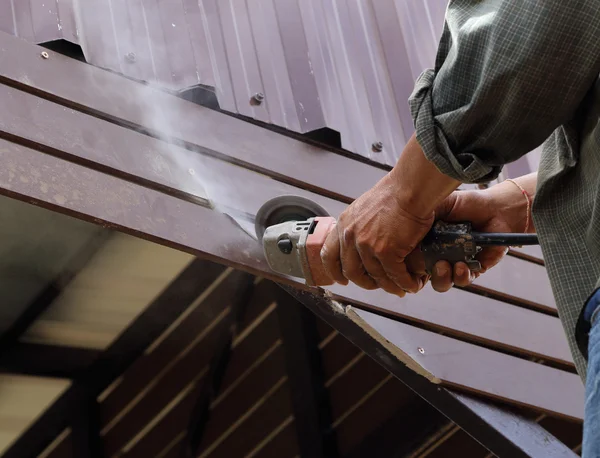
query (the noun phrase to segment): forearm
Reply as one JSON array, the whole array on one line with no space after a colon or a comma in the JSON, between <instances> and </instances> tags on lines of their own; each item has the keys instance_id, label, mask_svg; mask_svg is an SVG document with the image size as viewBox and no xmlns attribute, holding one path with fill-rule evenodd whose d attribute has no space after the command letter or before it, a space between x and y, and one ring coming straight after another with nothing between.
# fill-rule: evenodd
<instances>
[{"instance_id":1,"label":"forearm","mask_svg":"<svg viewBox=\"0 0 600 458\"><path fill-rule=\"evenodd\" d=\"M537 172L522 176L510 181L507 180L492 187L488 190L493 196L493 198L499 212L507 216L508 220L513 222L512 226L513 232L523 232L527 229L528 233L536 233L531 214L531 209L535 197L537 181Z\"/></svg>"},{"instance_id":2,"label":"forearm","mask_svg":"<svg viewBox=\"0 0 600 458\"><path fill-rule=\"evenodd\" d=\"M426 158L414 134L405 147L395 167L390 173L391 180L398 186L396 194L402 208L410 214L419 218L429 218L441 202L462 183L440 172L436 166Z\"/></svg>"}]
</instances>

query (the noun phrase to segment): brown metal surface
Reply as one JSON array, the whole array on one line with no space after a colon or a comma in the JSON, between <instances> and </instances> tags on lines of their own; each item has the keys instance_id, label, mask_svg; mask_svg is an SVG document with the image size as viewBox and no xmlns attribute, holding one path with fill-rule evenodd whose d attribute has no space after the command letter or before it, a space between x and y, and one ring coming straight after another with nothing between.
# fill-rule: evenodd
<instances>
[{"instance_id":1,"label":"brown metal surface","mask_svg":"<svg viewBox=\"0 0 600 458\"><path fill-rule=\"evenodd\" d=\"M319 201L335 215L342 211L344 205L280 184L266 183L260 188L253 173L189 151L148 137L64 108L28 95L7 87L0 87L1 97L7 105L14 106L14 110L8 110L5 118L0 119L0 125L7 135L22 137L24 142L29 142L49 148L60 156L67 154L69 158L78 161L93 161L102 168L107 167L116 174L177 195L187 196L190 200L205 202L207 198L203 185L223 198L226 206L237 206L243 200L245 214L254 214L257 208L269 198L284 193L295 193L307 196ZM545 272L533 266L521 265L517 276L514 267L501 266L479 280L486 292L493 293L495 285L510 285L511 294L504 297L525 299L530 307L553 311L555 307L549 288L530 289L532 278L537 282L548 283ZM226 176L236 183L255 182L255 192L248 197L245 186L231 190L218 185ZM132 144L137 144L138 154L122 154L123 149ZM213 175L221 178L203 183L208 171ZM46 133L55 131L65 132L65 136L53 136ZM33 122L40 128L35 130L23 128ZM139 154L144 154L145 160L140 161ZM507 265L516 261L508 258ZM528 271L525 276L521 273L524 269ZM254 200L249 206L248 198ZM113 151L113 156L107 153Z\"/></svg>"},{"instance_id":2,"label":"brown metal surface","mask_svg":"<svg viewBox=\"0 0 600 458\"><path fill-rule=\"evenodd\" d=\"M0 172L0 184L6 194L98 222L103 221L122 230L254 272L262 272L273 278L262 257L260 246L236 227L228 218L208 209L166 196L155 191L116 179L82 167L5 142L0 142L1 157L5 166ZM506 358L518 365L518 369L506 369L505 373L519 372L524 379L553 380L553 385L549 389L569 394L570 408L560 414L577 417L578 402L570 397L582 396L580 380L577 376L499 354L479 347L474 347L487 358ZM349 288L343 292L347 297L341 300L379 304L385 301L385 295ZM564 405L556 405L556 399L546 396L541 392L536 392L542 398L534 404L552 411ZM486 371L482 386L468 388L492 395L496 395L494 388L484 384L492 375ZM481 339L490 339L480 330L487 320L480 319L476 323L477 329L472 331L482 334ZM515 334L509 340L503 331L497 340L504 340L505 345L514 345ZM514 395L517 401L528 403L527 399L521 399L518 393L505 394L503 398L508 400ZM473 367L481 367L481 363L474 363L465 356L462 362ZM432 318L454 316L458 313L455 307L452 313L439 314ZM548 341L555 349L559 331ZM45 193L40 186L40 177L49 185ZM463 292L467 296L479 299L478 306L485 302L482 298ZM506 329L513 329L519 322L508 322ZM536 315L536 319L556 319L552 317ZM78 191L78 199L71 199L74 190ZM410 299L416 301L426 296L422 294ZM116 197L125 195L131 196L127 201ZM460 347L467 344L448 339ZM162 216L157 218L155 210L160 208ZM459 313L457 318L464 319L468 314ZM487 362L485 367L495 367L494 362ZM519 312L536 313L512 307ZM399 302L394 299L392 307L398 307ZM288 281L299 288L299 283ZM364 301L369 296L375 300ZM496 328L498 322L491 322Z\"/></svg>"},{"instance_id":3,"label":"brown metal surface","mask_svg":"<svg viewBox=\"0 0 600 458\"><path fill-rule=\"evenodd\" d=\"M6 34L0 33L0 59L3 63L0 69L0 81L20 86L48 98L57 99L74 108L152 132L161 139L166 135L171 140L200 145L203 153L216 155L243 164L249 168L263 171L276 178L349 201L359 196L385 175L383 170L348 159L329 151L297 141L265 129L259 129L248 123L191 103L160 91L49 51L50 59L41 59L39 53L45 49L30 44ZM300 162L311 165L309 170L297 166ZM89 91L89 87L100 88L102 96L98 97L98 91ZM343 174L330 172L343 170ZM268 153L277 150L277 155Z\"/></svg>"},{"instance_id":4,"label":"brown metal surface","mask_svg":"<svg viewBox=\"0 0 600 458\"><path fill-rule=\"evenodd\" d=\"M578 375L559 371L540 365L531 366L529 362L498 353L491 355L484 349L470 344L461 343L445 336L425 331L358 309L355 313L385 339L397 347L411 360L415 361L427 372L434 375L441 385L460 388L479 393L485 392L495 398L533 407L578 420L583 419L584 388ZM540 380L552 380L557 393L568 393L568 396L555 396L551 399L540 389ZM515 374L519 374L519 383L514 383ZM483 367L489 368L484 372ZM494 377L489 376L493 371Z\"/></svg>"},{"instance_id":5,"label":"brown metal surface","mask_svg":"<svg viewBox=\"0 0 600 458\"><path fill-rule=\"evenodd\" d=\"M273 278L278 277L268 269L259 244L241 231L225 216L191 203L46 155L3 141L0 146L5 167L0 174L5 193L18 192L28 201L32 198L51 207L85 215L84 219L95 221L101 220L139 236L147 237L195 253L199 253ZM338 287L330 288L341 300L373 308L459 334L463 338L471 338L516 351L571 364L571 357L558 319L457 290L441 295L428 288L418 295L400 299L380 291L366 291L354 286ZM451 303L454 313L445 312ZM160 207L161 216L155 213ZM255 197L259 193L248 193ZM524 268L532 264L524 263Z\"/></svg>"},{"instance_id":6,"label":"brown metal surface","mask_svg":"<svg viewBox=\"0 0 600 458\"><path fill-rule=\"evenodd\" d=\"M185 150L80 114L20 93L9 88L3 88L2 98L9 104L15 103L15 112L6 116L0 123L9 135L15 135L50 148L58 154L70 153L70 158L79 161L90 160L130 179L195 200L205 201L207 197L218 195L225 205L236 206L239 200L255 199L253 204L243 210L252 215L267 199L283 193L295 192L317 200L335 215L342 211L343 205L282 185L276 186L270 182L249 197L243 184L252 180L254 174L242 169L229 167L214 159ZM229 131L220 135L217 129L198 137L203 126L210 125L210 116L219 114L129 81L103 81L107 77L120 78L92 68L94 84L133 85L120 94L105 92L102 98L90 98L87 91L85 101L94 109L99 105L106 109L102 100L108 98L117 105L111 107L108 113L124 110L129 117L122 122L127 126L146 117L145 127L157 122L156 116L149 116L155 109L145 103L157 103L161 108L161 119L170 119L185 115L185 120L177 124L177 130L185 129L186 120L194 118L194 140L197 144L188 146L205 152L211 149L209 143L220 137L220 152L241 152L256 143L246 140L264 136L267 131L227 117L219 123L221 130L226 123ZM329 173L327 186L338 195L336 187L352 185L354 189L368 189L378 178L368 181L371 173L381 177L383 172L375 168L322 151L318 157L305 154L307 145L270 132L273 141L266 142L256 151L261 155L260 162L271 167L286 151L297 155L290 164L294 168L286 171L292 177L299 173L308 178L327 170L344 170L343 174ZM502 278L514 276L514 267L501 272L502 265L479 281L488 290L507 289L508 284L513 294L505 297L526 299L528 306L545 310L556 310L549 288L530 289L531 281L547 284L545 272L534 267L522 266L519 270L528 269L527 273L506 280ZM239 186L233 188L220 185L222 179L209 179L220 173ZM143 97L129 102L122 95L126 92L144 91ZM232 134L238 123L250 129L242 139ZM168 124L161 126L160 138L176 136ZM74 102L79 103L79 94L69 86L64 96L75 97ZM63 137L55 138L47 133L57 129L69 133ZM130 144L137 144L137 154L123 154ZM324 157L331 154L337 159L336 163L323 162ZM40 126L39 130L25 129L30 122ZM172 110L186 110L173 117L168 112ZM306 168L296 166L300 160L311 166ZM282 139L292 143L286 146L280 143ZM274 158L268 151L280 151ZM139 161L139 154L144 154L145 161ZM68 59L67 64L81 64ZM321 188L308 187L321 193ZM359 197L355 191L349 198ZM229 159L236 161L238 157L233 156ZM73 70L83 70L75 66ZM293 184L303 184L293 180Z\"/></svg>"}]
</instances>

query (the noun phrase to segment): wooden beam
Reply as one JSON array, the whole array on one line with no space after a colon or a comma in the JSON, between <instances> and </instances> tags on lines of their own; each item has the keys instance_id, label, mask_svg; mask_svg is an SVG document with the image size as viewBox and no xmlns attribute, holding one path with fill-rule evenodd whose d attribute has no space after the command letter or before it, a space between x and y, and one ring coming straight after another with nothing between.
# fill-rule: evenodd
<instances>
[{"instance_id":1,"label":"wooden beam","mask_svg":"<svg viewBox=\"0 0 600 458\"><path fill-rule=\"evenodd\" d=\"M430 405L417 398L409 404L401 408L392 418L385 421L374 431L370 434L345 457L348 458L361 458L369 456L381 457L398 458L407 456L432 434L450 421Z\"/></svg>"},{"instance_id":2,"label":"wooden beam","mask_svg":"<svg viewBox=\"0 0 600 458\"><path fill-rule=\"evenodd\" d=\"M327 387L326 389L320 351L318 347L319 341L315 315L282 290L277 293L277 311L285 353L286 369L291 391L294 419L301 456L307 458L335 458L339 455L334 431L331 426L333 421Z\"/></svg>"},{"instance_id":3,"label":"wooden beam","mask_svg":"<svg viewBox=\"0 0 600 458\"><path fill-rule=\"evenodd\" d=\"M36 456L67 426L76 412L77 406L91 397L97 396L117 378L134 360L138 358L149 345L165 331L170 325L223 271L223 267L196 258L186 268L99 357L85 373L74 382L12 445L4 454L4 458L18 458Z\"/></svg>"},{"instance_id":4,"label":"wooden beam","mask_svg":"<svg viewBox=\"0 0 600 458\"><path fill-rule=\"evenodd\" d=\"M398 378L416 393L461 427L491 452L501 457L536 457L543 456L548 458L575 457L571 450L535 422L465 394L456 393L433 383L407 366L407 359L398 359L398 353L390 348L389 343L385 344L385 338L393 341L398 329L377 339L375 334L358 324L356 320L352 320L339 304L335 305L323 298L297 290L289 286L283 285L284 289L316 314L325 320ZM487 367L486 373L495 368L500 372L508 370L510 374L517 374L508 368L496 367L494 359L487 359L479 365L473 361L473 367ZM583 399L583 392L578 392L570 402L578 402ZM360 312L366 322L370 322L370 313ZM376 318L388 321L392 327L398 322L380 317ZM451 370L452 362L445 369ZM536 386L536 390L540 390L542 386ZM538 380L548 379L549 375ZM495 354L491 351L488 358ZM523 373L518 374L523 377Z\"/></svg>"},{"instance_id":5,"label":"wooden beam","mask_svg":"<svg viewBox=\"0 0 600 458\"><path fill-rule=\"evenodd\" d=\"M210 364L216 349L230 333L232 322L235 318L234 305L239 305L240 300L244 300L247 287L252 278L244 272L234 271L231 278L239 279L237 283L220 283L205 300L205 305L216 304L219 312L214 320L210 320L204 329L196 329L197 338L182 354L163 366L155 366L150 378L139 380L138 387L146 394L140 399L130 400L120 407L128 406L121 415L106 428L107 417L103 416L103 426L106 430L104 435L105 453L109 456L116 454L121 450L139 433L146 427L148 420L157 416L180 393L204 372ZM178 355L183 349L177 345L177 334L175 333L166 346L175 343ZM129 376L136 376L135 372ZM119 389L117 385L115 392Z\"/></svg>"},{"instance_id":6,"label":"wooden beam","mask_svg":"<svg viewBox=\"0 0 600 458\"><path fill-rule=\"evenodd\" d=\"M131 402L161 375L164 370L175 363L182 350L193 345L195 349L203 346L213 334L210 330L213 323L223 312L229 304L230 292L235 290L238 283L244 279L247 274L228 269L218 276L208 289L203 292L186 311L184 316L178 317L171 332L152 343L152 351L146 352L121 374L121 380L119 384L105 395L101 401L100 408L100 417L101 429L104 431L114 426L114 421ZM144 422L148 417L136 418L139 423ZM197 371L204 369L195 364ZM133 427L131 420L127 426Z\"/></svg>"},{"instance_id":7,"label":"wooden beam","mask_svg":"<svg viewBox=\"0 0 600 458\"><path fill-rule=\"evenodd\" d=\"M211 416L211 404L219 393L232 353L233 340L244 318L246 307L251 298L254 286L252 277L247 277L243 283L236 286L239 292L232 302L232 310L227 319L228 325L224 327L222 332L216 343L213 357L210 363L206 381L202 384L190 417L183 449L190 458L198 456L207 424Z\"/></svg>"},{"instance_id":8,"label":"wooden beam","mask_svg":"<svg viewBox=\"0 0 600 458\"><path fill-rule=\"evenodd\" d=\"M271 387L284 376L283 363L278 342L279 336L276 317L273 310L270 306L263 314L247 325L241 332L243 339L234 341L234 351L221 387L223 392L212 405L211 419L204 435L204 447L210 446L214 440L248 410ZM168 446L173 437L180 436L182 442L185 435L197 391L190 390L183 398L142 437L122 455L128 458L145 458Z\"/></svg>"},{"instance_id":9,"label":"wooden beam","mask_svg":"<svg viewBox=\"0 0 600 458\"><path fill-rule=\"evenodd\" d=\"M22 342L18 342L4 352L0 361L0 372L56 378L74 379L80 376L94 361L101 354L99 350Z\"/></svg>"},{"instance_id":10,"label":"wooden beam","mask_svg":"<svg viewBox=\"0 0 600 458\"><path fill-rule=\"evenodd\" d=\"M70 434L73 451L72 452L73 456L79 458L104 458L103 447L99 431L100 431L98 417L98 405L95 397L91 397L86 400L84 400L75 407L75 411L71 423L71 434Z\"/></svg>"},{"instance_id":11,"label":"wooden beam","mask_svg":"<svg viewBox=\"0 0 600 458\"><path fill-rule=\"evenodd\" d=\"M110 233L109 231L98 231L72 258L68 260L64 268L38 295L23 311L7 330L0 335L0 366L3 365L6 356L25 332L52 303L84 267L103 245Z\"/></svg>"}]
</instances>

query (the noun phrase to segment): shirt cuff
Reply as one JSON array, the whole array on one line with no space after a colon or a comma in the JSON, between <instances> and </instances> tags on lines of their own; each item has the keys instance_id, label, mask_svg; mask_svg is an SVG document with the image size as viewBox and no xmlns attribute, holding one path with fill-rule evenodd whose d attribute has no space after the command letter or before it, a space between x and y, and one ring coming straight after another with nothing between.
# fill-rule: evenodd
<instances>
[{"instance_id":1,"label":"shirt cuff","mask_svg":"<svg viewBox=\"0 0 600 458\"><path fill-rule=\"evenodd\" d=\"M464 183L484 183L496 179L502 168L486 164L473 153L454 153L448 143L446 136L436 120L433 109L432 90L435 74L434 70L430 69L422 73L417 80L412 94L409 99L409 104L416 131L416 137L426 157L430 161L444 174Z\"/></svg>"}]
</instances>

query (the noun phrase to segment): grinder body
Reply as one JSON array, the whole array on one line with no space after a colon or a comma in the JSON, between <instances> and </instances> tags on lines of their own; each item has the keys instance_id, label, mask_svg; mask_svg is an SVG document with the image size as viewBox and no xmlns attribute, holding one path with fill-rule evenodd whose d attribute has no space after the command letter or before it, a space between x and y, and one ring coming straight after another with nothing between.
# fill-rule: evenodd
<instances>
[{"instance_id":1,"label":"grinder body","mask_svg":"<svg viewBox=\"0 0 600 458\"><path fill-rule=\"evenodd\" d=\"M266 227L262 239L265 255L271 269L282 274L304 279L309 286L327 286L335 283L325 272L320 255L321 249L329 233L336 225L336 220L331 217L312 217L303 221L288 221ZM475 258L484 246L516 246L537 244L537 234L495 234L472 232L470 223L449 223L437 221L421 243L420 248L424 257L426 272L431 273L436 263L443 260L453 265L458 262L465 262L471 271L478 272L482 266Z\"/></svg>"},{"instance_id":2,"label":"grinder body","mask_svg":"<svg viewBox=\"0 0 600 458\"><path fill-rule=\"evenodd\" d=\"M290 221L267 227L262 237L265 254L268 262L272 270L295 277L304 278L308 286L327 286L334 283L325 272L320 257L320 252L327 236L337 223L333 217L314 217L304 221Z\"/></svg>"}]
</instances>

